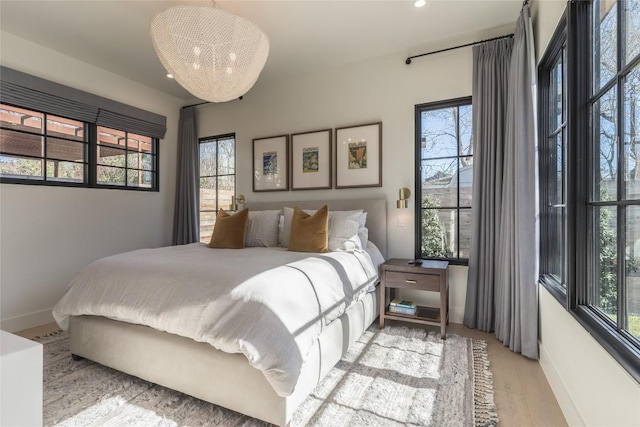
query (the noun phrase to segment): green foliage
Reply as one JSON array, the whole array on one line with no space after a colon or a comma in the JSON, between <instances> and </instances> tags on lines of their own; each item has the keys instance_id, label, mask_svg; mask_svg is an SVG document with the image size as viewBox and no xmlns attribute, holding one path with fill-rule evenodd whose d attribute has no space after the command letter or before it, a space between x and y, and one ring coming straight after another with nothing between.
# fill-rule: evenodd
<instances>
[{"instance_id":1,"label":"green foliage","mask_svg":"<svg viewBox=\"0 0 640 427\"><path fill-rule=\"evenodd\" d=\"M617 265L618 261L616 228L611 225L614 219L612 210L600 208L599 221L599 293L599 300L597 304L606 314L617 314ZM638 260L634 257L627 256L625 263L626 275L637 272L640 267Z\"/></svg>"},{"instance_id":2,"label":"green foliage","mask_svg":"<svg viewBox=\"0 0 640 427\"><path fill-rule=\"evenodd\" d=\"M432 257L446 257L448 256L445 230L441 222L436 209L424 209L422 212L422 255ZM422 206L425 208L434 208L439 207L438 201L427 194L424 197Z\"/></svg>"}]
</instances>

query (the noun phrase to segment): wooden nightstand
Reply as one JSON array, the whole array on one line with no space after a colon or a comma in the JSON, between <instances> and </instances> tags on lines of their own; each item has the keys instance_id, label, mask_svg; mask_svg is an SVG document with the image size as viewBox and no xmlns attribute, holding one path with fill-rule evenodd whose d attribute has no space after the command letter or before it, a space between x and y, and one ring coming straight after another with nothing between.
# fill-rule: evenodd
<instances>
[{"instance_id":1,"label":"wooden nightstand","mask_svg":"<svg viewBox=\"0 0 640 427\"><path fill-rule=\"evenodd\" d=\"M411 265L408 259L390 259L381 265L380 304L380 328L384 327L385 319L391 319L416 323L440 326L442 339L446 339L446 327L448 320L449 299L448 294L448 261L434 261L424 260L421 265ZM416 315L405 315L389 312L388 307L389 302L395 298L395 289L411 289L436 292L440 292L440 307L435 308L419 306ZM391 296L387 299L387 287Z\"/></svg>"}]
</instances>

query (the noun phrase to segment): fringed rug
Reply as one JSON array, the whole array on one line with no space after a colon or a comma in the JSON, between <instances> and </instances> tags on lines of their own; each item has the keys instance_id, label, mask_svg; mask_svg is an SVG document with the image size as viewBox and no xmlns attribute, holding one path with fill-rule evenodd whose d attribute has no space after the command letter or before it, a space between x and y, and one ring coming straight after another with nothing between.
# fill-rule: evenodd
<instances>
[{"instance_id":1,"label":"fringed rug","mask_svg":"<svg viewBox=\"0 0 640 427\"><path fill-rule=\"evenodd\" d=\"M492 381L486 350L486 342L449 334L443 341L434 333L402 327L387 327L381 331L373 324L354 345L345 357L336 365L295 413L291 426L431 426L495 426L498 422L494 402ZM268 424L226 409L122 373L87 360L73 361L70 355L68 334L60 332L36 340L44 344L44 425L68 426L264 426Z\"/></svg>"}]
</instances>

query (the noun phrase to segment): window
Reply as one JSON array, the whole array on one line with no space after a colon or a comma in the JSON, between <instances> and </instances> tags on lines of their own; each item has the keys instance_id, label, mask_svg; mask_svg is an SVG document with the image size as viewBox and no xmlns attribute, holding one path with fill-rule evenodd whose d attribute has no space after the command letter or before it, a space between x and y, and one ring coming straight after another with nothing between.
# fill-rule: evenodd
<instances>
[{"instance_id":1,"label":"window","mask_svg":"<svg viewBox=\"0 0 640 427\"><path fill-rule=\"evenodd\" d=\"M98 126L97 148L96 152L97 168L97 184L102 185L108 185L147 188L151 188L156 180L156 158L155 142L152 138L104 127Z\"/></svg>"},{"instance_id":2,"label":"window","mask_svg":"<svg viewBox=\"0 0 640 427\"><path fill-rule=\"evenodd\" d=\"M15 107L10 105L0 104L0 173L2 177L17 179L75 183L87 183L88 148L87 125L82 122Z\"/></svg>"},{"instance_id":3,"label":"window","mask_svg":"<svg viewBox=\"0 0 640 427\"><path fill-rule=\"evenodd\" d=\"M203 138L199 140L199 218L200 242L209 243L214 227L217 214L220 208L228 210L232 198L235 194L235 134L226 135Z\"/></svg>"},{"instance_id":4,"label":"window","mask_svg":"<svg viewBox=\"0 0 640 427\"><path fill-rule=\"evenodd\" d=\"M53 115L0 103L0 177L3 183L33 183L53 185L68 185L89 187L146 189L157 191L157 139Z\"/></svg>"},{"instance_id":5,"label":"window","mask_svg":"<svg viewBox=\"0 0 640 427\"><path fill-rule=\"evenodd\" d=\"M541 194L546 197L542 202L541 257L541 280L629 373L640 381L640 168L640 12L640 0L594 0L568 2L565 33L563 20L541 63L540 76L540 100ZM554 281L562 291L554 293L553 286ZM561 71L563 83L557 77ZM558 236L567 237L564 243Z\"/></svg>"},{"instance_id":6,"label":"window","mask_svg":"<svg viewBox=\"0 0 640 427\"><path fill-rule=\"evenodd\" d=\"M540 186L540 246L541 252L540 263L541 281L560 302L566 303L567 281L567 121L566 18L563 17L541 62L539 76L541 90L539 100L541 112L539 116L540 134L540 179L545 184Z\"/></svg>"},{"instance_id":7,"label":"window","mask_svg":"<svg viewBox=\"0 0 640 427\"><path fill-rule=\"evenodd\" d=\"M469 256L471 231L471 207L473 172L472 133L472 113L471 98L467 97L448 101L416 105L416 200L421 202L416 203L416 258L446 259L454 263L467 264Z\"/></svg>"},{"instance_id":8,"label":"window","mask_svg":"<svg viewBox=\"0 0 640 427\"><path fill-rule=\"evenodd\" d=\"M589 286L586 290L586 302L603 320L640 348L640 174L636 165L636 159L640 160L640 64L640 1L626 1L596 0L592 2L591 47L592 80L587 105L591 122L589 138L587 173L589 178L586 202L588 233L587 276Z\"/></svg>"}]
</instances>

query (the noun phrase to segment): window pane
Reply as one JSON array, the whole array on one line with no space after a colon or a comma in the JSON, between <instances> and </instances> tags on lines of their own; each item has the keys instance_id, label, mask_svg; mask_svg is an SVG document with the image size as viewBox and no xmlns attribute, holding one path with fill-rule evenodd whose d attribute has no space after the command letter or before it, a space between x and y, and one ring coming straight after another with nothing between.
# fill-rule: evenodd
<instances>
[{"instance_id":1,"label":"window pane","mask_svg":"<svg viewBox=\"0 0 640 427\"><path fill-rule=\"evenodd\" d=\"M211 176L216 175L216 164L217 150L216 148L217 144L214 140L213 142L204 142L200 143L200 176Z\"/></svg>"},{"instance_id":2,"label":"window pane","mask_svg":"<svg viewBox=\"0 0 640 427\"><path fill-rule=\"evenodd\" d=\"M113 166L126 167L125 150L116 148L112 148L103 146L97 146L97 163L103 165Z\"/></svg>"},{"instance_id":3,"label":"window pane","mask_svg":"<svg viewBox=\"0 0 640 427\"><path fill-rule=\"evenodd\" d=\"M426 257L432 257L447 258L455 256L451 249L450 228L453 216L455 216L455 211L448 209L444 210L438 209L422 209L422 254Z\"/></svg>"},{"instance_id":4,"label":"window pane","mask_svg":"<svg viewBox=\"0 0 640 427\"><path fill-rule=\"evenodd\" d=\"M459 229L459 251L460 249L459 257L467 259L469 258L470 250L471 231L472 225L472 217L470 209L461 209L459 212L459 222L460 220Z\"/></svg>"},{"instance_id":5,"label":"window pane","mask_svg":"<svg viewBox=\"0 0 640 427\"><path fill-rule=\"evenodd\" d=\"M458 179L459 193L460 196L459 201L459 207L471 207L473 184L473 157L460 157L459 178L454 178L453 180Z\"/></svg>"},{"instance_id":6,"label":"window pane","mask_svg":"<svg viewBox=\"0 0 640 427\"><path fill-rule=\"evenodd\" d=\"M556 135L556 137L552 139L551 161L549 163L549 203L551 206L564 204L564 167L565 161L564 148L564 143L563 139L564 135L564 128L563 131Z\"/></svg>"},{"instance_id":7,"label":"window pane","mask_svg":"<svg viewBox=\"0 0 640 427\"><path fill-rule=\"evenodd\" d=\"M564 87L563 82L563 67L562 58L558 57L557 61L551 72L549 93L551 122L550 131L553 132L561 126L563 122L563 91Z\"/></svg>"},{"instance_id":8,"label":"window pane","mask_svg":"<svg viewBox=\"0 0 640 427\"><path fill-rule=\"evenodd\" d=\"M473 149L472 142L473 144L472 131L472 105L466 105L458 107L459 119L459 124L460 144L459 144L461 156L473 154Z\"/></svg>"},{"instance_id":9,"label":"window pane","mask_svg":"<svg viewBox=\"0 0 640 427\"><path fill-rule=\"evenodd\" d=\"M130 152L127 156L127 167L132 168L148 170L153 170L153 156L150 154L146 154L138 152Z\"/></svg>"},{"instance_id":10,"label":"window pane","mask_svg":"<svg viewBox=\"0 0 640 427\"><path fill-rule=\"evenodd\" d=\"M216 212L200 212L200 242L208 244L210 242L214 227L216 219Z\"/></svg>"},{"instance_id":11,"label":"window pane","mask_svg":"<svg viewBox=\"0 0 640 427\"><path fill-rule=\"evenodd\" d=\"M43 137L38 135L30 134L8 130L2 130L0 133L0 151L9 154L15 154L36 157L43 157Z\"/></svg>"},{"instance_id":12,"label":"window pane","mask_svg":"<svg viewBox=\"0 0 640 427\"><path fill-rule=\"evenodd\" d=\"M450 159L426 160L422 160L422 183L423 207L453 207L457 206L457 174L458 158L448 158Z\"/></svg>"},{"instance_id":13,"label":"window pane","mask_svg":"<svg viewBox=\"0 0 640 427\"><path fill-rule=\"evenodd\" d=\"M456 107L421 112L421 118L422 134L421 138L422 144L422 158L429 158L453 156L457 156L458 152L458 145L456 128L458 109Z\"/></svg>"},{"instance_id":14,"label":"window pane","mask_svg":"<svg viewBox=\"0 0 640 427\"><path fill-rule=\"evenodd\" d=\"M565 237L566 211L564 207L549 208L548 213L548 229L546 234L548 249L548 253L547 257L548 263L548 271L545 272L555 277L558 282L565 286Z\"/></svg>"},{"instance_id":15,"label":"window pane","mask_svg":"<svg viewBox=\"0 0 640 427\"><path fill-rule=\"evenodd\" d=\"M627 305L628 318L627 319L627 328L631 334L640 340L640 206L628 206L627 210L626 251L626 283Z\"/></svg>"},{"instance_id":16,"label":"window pane","mask_svg":"<svg viewBox=\"0 0 640 427\"><path fill-rule=\"evenodd\" d=\"M218 144L218 175L235 174L235 156L234 139L227 139L225 140L220 140Z\"/></svg>"},{"instance_id":17,"label":"window pane","mask_svg":"<svg viewBox=\"0 0 640 427\"><path fill-rule=\"evenodd\" d=\"M53 160L47 160L47 181L54 181L77 182L84 182L84 175L85 165L86 164Z\"/></svg>"},{"instance_id":18,"label":"window pane","mask_svg":"<svg viewBox=\"0 0 640 427\"><path fill-rule=\"evenodd\" d=\"M43 124L43 114L3 104L0 104L0 123L2 127L32 132L43 134L42 122Z\"/></svg>"},{"instance_id":19,"label":"window pane","mask_svg":"<svg viewBox=\"0 0 640 427\"><path fill-rule=\"evenodd\" d=\"M625 193L626 199L640 199L640 168L638 168L638 161L640 158L640 67L637 67L626 76L624 84L624 122L625 176Z\"/></svg>"},{"instance_id":20,"label":"window pane","mask_svg":"<svg viewBox=\"0 0 640 427\"><path fill-rule=\"evenodd\" d=\"M135 169L127 169L127 185L130 186L137 187L140 185L142 177L139 170Z\"/></svg>"},{"instance_id":21,"label":"window pane","mask_svg":"<svg viewBox=\"0 0 640 427\"><path fill-rule=\"evenodd\" d=\"M640 52L640 0L628 0L625 2L626 30L626 38L625 42L626 52L626 64L632 61Z\"/></svg>"},{"instance_id":22,"label":"window pane","mask_svg":"<svg viewBox=\"0 0 640 427\"><path fill-rule=\"evenodd\" d=\"M222 208L223 209L228 210L231 203L231 198L235 193L235 178L234 174L229 176L222 176L218 177L218 209Z\"/></svg>"},{"instance_id":23,"label":"window pane","mask_svg":"<svg viewBox=\"0 0 640 427\"><path fill-rule=\"evenodd\" d=\"M151 151L152 142L152 138L146 136L129 133L127 136L128 137L127 141L127 145L130 150L134 150L147 151L147 152Z\"/></svg>"},{"instance_id":24,"label":"window pane","mask_svg":"<svg viewBox=\"0 0 640 427\"><path fill-rule=\"evenodd\" d=\"M67 139L71 139L79 141L84 141L84 123L79 121L49 115L47 118L47 134L50 136L56 136Z\"/></svg>"},{"instance_id":25,"label":"window pane","mask_svg":"<svg viewBox=\"0 0 640 427\"><path fill-rule=\"evenodd\" d=\"M67 160L79 162L84 162L87 144L80 142L75 142L67 140L51 138L47 138L47 159Z\"/></svg>"},{"instance_id":26,"label":"window pane","mask_svg":"<svg viewBox=\"0 0 640 427\"><path fill-rule=\"evenodd\" d=\"M615 0L594 0L593 7L593 75L594 93L604 86L607 82L613 78L617 72L617 5Z\"/></svg>"},{"instance_id":27,"label":"window pane","mask_svg":"<svg viewBox=\"0 0 640 427\"><path fill-rule=\"evenodd\" d=\"M615 321L617 317L617 268L618 262L617 243L616 206L598 206L593 208L594 236L597 240L592 243L593 250L591 263L594 273L592 300L594 305L599 308L606 314Z\"/></svg>"},{"instance_id":28,"label":"window pane","mask_svg":"<svg viewBox=\"0 0 640 427\"><path fill-rule=\"evenodd\" d=\"M600 200L607 201L616 199L617 195L616 183L618 154L617 142L617 95L616 88L614 87L607 92L597 101L593 104L593 120L594 126L593 133L594 161L597 162L594 166L593 183L593 200Z\"/></svg>"},{"instance_id":29,"label":"window pane","mask_svg":"<svg viewBox=\"0 0 640 427\"><path fill-rule=\"evenodd\" d=\"M209 211L217 210L218 208L216 196L216 186L217 178L214 177L210 178L200 178L200 191L199 196L200 210L211 210Z\"/></svg>"},{"instance_id":30,"label":"window pane","mask_svg":"<svg viewBox=\"0 0 640 427\"><path fill-rule=\"evenodd\" d=\"M125 132L104 127L99 126L97 127L98 133L98 144L114 147L115 146L125 148L126 134Z\"/></svg>"},{"instance_id":31,"label":"window pane","mask_svg":"<svg viewBox=\"0 0 640 427\"><path fill-rule=\"evenodd\" d=\"M43 179L42 172L42 160L37 159L23 158L16 156L12 156L0 155L0 174L4 177Z\"/></svg>"},{"instance_id":32,"label":"window pane","mask_svg":"<svg viewBox=\"0 0 640 427\"><path fill-rule=\"evenodd\" d=\"M101 184L120 185L125 186L125 168L120 168L104 166L97 166L97 183Z\"/></svg>"}]
</instances>

